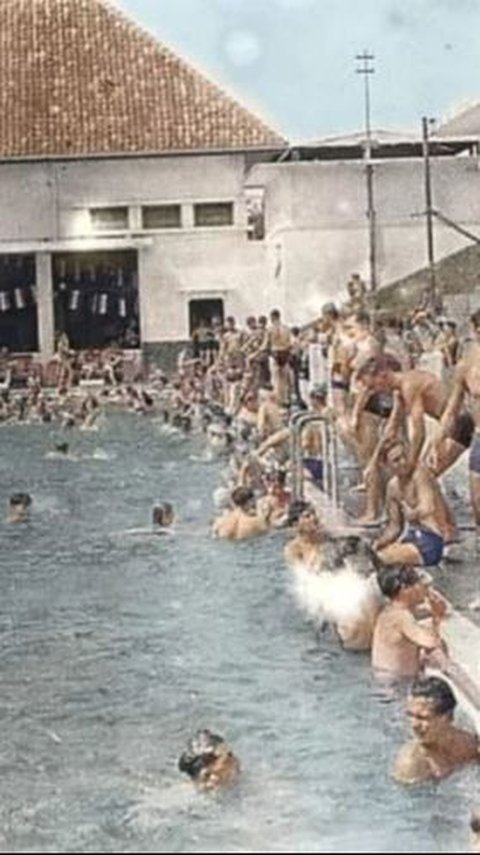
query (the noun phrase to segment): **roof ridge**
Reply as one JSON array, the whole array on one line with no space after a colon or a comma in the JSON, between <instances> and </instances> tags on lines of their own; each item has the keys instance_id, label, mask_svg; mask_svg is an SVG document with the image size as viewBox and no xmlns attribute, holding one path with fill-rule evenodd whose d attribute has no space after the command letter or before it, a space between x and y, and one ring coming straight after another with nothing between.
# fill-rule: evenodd
<instances>
[{"instance_id":1,"label":"roof ridge","mask_svg":"<svg viewBox=\"0 0 480 855\"><path fill-rule=\"evenodd\" d=\"M200 68L196 65L196 61L184 57L179 48L174 48L167 44L144 24L135 21L127 12L116 5L116 0L87 0L87 2L96 2L100 5L112 10L114 14L123 19L128 26L151 40L156 48L162 50L176 60L182 63L194 75L202 78L206 84L215 88L238 109L242 109L256 121L262 123L269 132L273 131L281 137L283 142L287 143L286 137L276 128L271 128L269 123L257 116L249 106L243 104L241 95L230 90L230 86L226 86L223 82L218 81L212 71ZM60 0L60 2L75 2L75 0Z\"/></svg>"}]
</instances>

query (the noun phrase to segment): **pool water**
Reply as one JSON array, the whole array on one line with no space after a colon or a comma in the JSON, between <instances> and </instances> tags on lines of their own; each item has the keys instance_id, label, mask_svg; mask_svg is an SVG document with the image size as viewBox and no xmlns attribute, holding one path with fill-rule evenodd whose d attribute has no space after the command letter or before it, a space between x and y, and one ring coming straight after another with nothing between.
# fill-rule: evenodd
<instances>
[{"instance_id":1,"label":"pool water","mask_svg":"<svg viewBox=\"0 0 480 855\"><path fill-rule=\"evenodd\" d=\"M25 489L34 495L32 522L17 527L1 523L0 626L1 725L0 778L0 850L18 852L467 852L467 819L476 795L474 768L436 785L412 790L399 788L389 780L389 766L406 733L402 699L374 685L367 657L345 654L328 634L318 637L294 605L282 559L283 535L237 546L211 541L207 530L212 514L211 495L219 480L220 464L205 465L190 458L201 451L195 443L165 435L154 421L115 414L98 434L71 435L72 450L83 458L78 462L44 459L59 434L45 427L8 427L1 429L0 501L5 508L9 493ZM201 726L219 732L233 745L244 769L239 787L220 796L198 796L176 770L176 761L191 734ZM173 501L180 519L174 538L124 535L125 530L148 525L152 503L160 498Z\"/></svg>"}]
</instances>

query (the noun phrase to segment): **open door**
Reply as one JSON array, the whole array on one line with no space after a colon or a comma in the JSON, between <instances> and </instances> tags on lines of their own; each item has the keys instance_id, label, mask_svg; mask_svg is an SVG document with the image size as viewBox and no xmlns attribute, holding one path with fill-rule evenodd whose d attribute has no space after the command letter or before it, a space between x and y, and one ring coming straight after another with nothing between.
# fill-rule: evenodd
<instances>
[{"instance_id":1,"label":"open door","mask_svg":"<svg viewBox=\"0 0 480 855\"><path fill-rule=\"evenodd\" d=\"M199 326L204 326L209 327L213 324L218 322L223 325L224 317L224 301L221 299L199 299L189 301L189 332L191 336Z\"/></svg>"}]
</instances>

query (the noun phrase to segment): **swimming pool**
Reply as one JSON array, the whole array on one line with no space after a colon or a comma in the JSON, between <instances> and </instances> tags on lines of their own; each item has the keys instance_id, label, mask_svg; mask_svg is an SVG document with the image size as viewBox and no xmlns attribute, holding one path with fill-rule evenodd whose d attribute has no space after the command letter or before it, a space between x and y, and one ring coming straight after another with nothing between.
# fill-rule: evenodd
<instances>
[{"instance_id":1,"label":"swimming pool","mask_svg":"<svg viewBox=\"0 0 480 855\"><path fill-rule=\"evenodd\" d=\"M211 494L219 479L219 467L190 460L196 445L163 435L156 423L131 416L114 415L99 434L72 435L72 449L86 457L78 463L43 459L56 434L45 427L1 428L1 504L13 490L29 490L35 498L33 521L27 526L9 527L2 522L0 592L1 751L0 756L0 848L16 852L251 852L452 852L467 851L467 821L475 793L475 770L467 770L435 786L406 791L389 782L389 765L406 732L401 701L380 691L371 678L367 657L345 655L331 637L317 638L293 605L281 556L282 535L238 546L211 541L206 530L212 511ZM245 770L238 790L218 797L197 796L180 778L175 765L189 735L203 725L219 732L234 746ZM122 531L148 524L152 503L160 497L173 501L182 520L175 538L129 537ZM94 449L106 451L111 459L90 459Z\"/></svg>"}]
</instances>

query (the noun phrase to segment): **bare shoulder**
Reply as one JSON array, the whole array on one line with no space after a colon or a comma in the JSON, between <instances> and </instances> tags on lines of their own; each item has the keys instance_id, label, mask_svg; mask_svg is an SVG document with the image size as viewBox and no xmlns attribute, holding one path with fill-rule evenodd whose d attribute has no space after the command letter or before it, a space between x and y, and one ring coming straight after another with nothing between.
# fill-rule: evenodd
<instances>
[{"instance_id":1,"label":"bare shoulder","mask_svg":"<svg viewBox=\"0 0 480 855\"><path fill-rule=\"evenodd\" d=\"M387 485L386 496L387 501L392 500L399 499L399 484L397 476L392 476L389 480Z\"/></svg>"},{"instance_id":2,"label":"bare shoulder","mask_svg":"<svg viewBox=\"0 0 480 855\"><path fill-rule=\"evenodd\" d=\"M433 777L432 768L424 752L418 744L412 741L405 744L398 753L392 769L392 778L399 783L406 785L421 783Z\"/></svg>"},{"instance_id":3,"label":"bare shoulder","mask_svg":"<svg viewBox=\"0 0 480 855\"><path fill-rule=\"evenodd\" d=\"M462 756L466 761L471 762L475 761L480 762L480 744L478 736L471 732L459 729L457 729L456 736L459 752L460 750Z\"/></svg>"}]
</instances>

